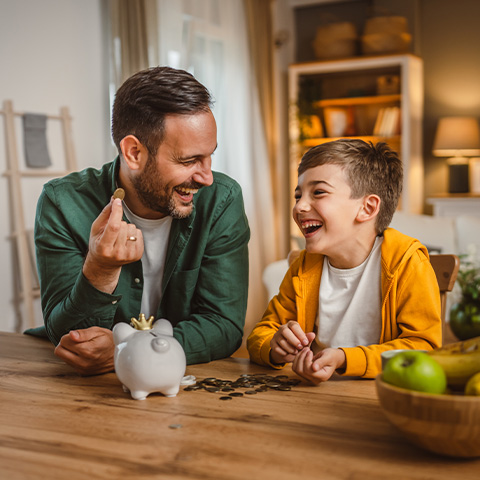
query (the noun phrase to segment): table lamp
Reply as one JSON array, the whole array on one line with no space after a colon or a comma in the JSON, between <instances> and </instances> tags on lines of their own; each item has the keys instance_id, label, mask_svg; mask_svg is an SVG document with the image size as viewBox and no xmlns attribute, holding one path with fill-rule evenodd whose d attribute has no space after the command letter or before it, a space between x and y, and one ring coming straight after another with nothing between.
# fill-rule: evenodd
<instances>
[{"instance_id":1,"label":"table lamp","mask_svg":"<svg viewBox=\"0 0 480 480\"><path fill-rule=\"evenodd\" d=\"M449 193L464 193L469 192L469 157L480 155L480 131L477 119L473 117L453 117L444 117L439 120L436 132L433 148L433 155L440 156L451 157L447 160L449 171Z\"/></svg>"}]
</instances>

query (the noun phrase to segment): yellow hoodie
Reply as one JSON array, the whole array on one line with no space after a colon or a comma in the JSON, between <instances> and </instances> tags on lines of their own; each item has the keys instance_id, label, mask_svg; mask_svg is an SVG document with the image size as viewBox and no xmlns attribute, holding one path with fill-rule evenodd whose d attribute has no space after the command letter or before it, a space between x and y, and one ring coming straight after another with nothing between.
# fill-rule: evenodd
<instances>
[{"instance_id":1,"label":"yellow hoodie","mask_svg":"<svg viewBox=\"0 0 480 480\"><path fill-rule=\"evenodd\" d=\"M439 347L442 341L442 327L440 297L437 280L429 259L427 250L420 242L389 227L384 233L384 240L381 247L382 321L380 340L379 344L342 348L346 356L346 367L342 375L374 378L381 370L380 352L393 349L413 349L428 350ZM281 325L295 319L305 332L314 332L319 300L319 292L324 256L319 254L309 254L304 250L291 266L283 279L279 292L271 301L262 319L256 326L248 337L247 346L251 360L259 364L279 368L283 367L270 362L270 341Z\"/></svg>"}]
</instances>

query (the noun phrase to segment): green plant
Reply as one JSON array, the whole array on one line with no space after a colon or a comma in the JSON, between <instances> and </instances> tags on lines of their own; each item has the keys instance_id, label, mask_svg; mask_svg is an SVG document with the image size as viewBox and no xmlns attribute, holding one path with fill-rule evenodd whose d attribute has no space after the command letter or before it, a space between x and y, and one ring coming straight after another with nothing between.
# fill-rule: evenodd
<instances>
[{"instance_id":1,"label":"green plant","mask_svg":"<svg viewBox=\"0 0 480 480\"><path fill-rule=\"evenodd\" d=\"M460 255L460 267L457 278L457 283L461 291L461 294L464 302L477 302L480 297L480 266L478 260L470 254L466 254L464 255Z\"/></svg>"},{"instance_id":2,"label":"green plant","mask_svg":"<svg viewBox=\"0 0 480 480\"><path fill-rule=\"evenodd\" d=\"M456 289L457 300L452 306L450 310L450 327L455 336L461 340L465 340L473 337L480 336L480 260L472 246L469 253L464 255L460 255L460 268L457 276Z\"/></svg>"}]
</instances>

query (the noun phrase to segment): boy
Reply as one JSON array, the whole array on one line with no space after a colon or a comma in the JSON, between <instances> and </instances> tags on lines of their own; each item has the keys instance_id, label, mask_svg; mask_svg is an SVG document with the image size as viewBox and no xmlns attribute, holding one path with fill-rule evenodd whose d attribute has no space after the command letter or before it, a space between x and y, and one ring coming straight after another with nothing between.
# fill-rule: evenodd
<instances>
[{"instance_id":1,"label":"boy","mask_svg":"<svg viewBox=\"0 0 480 480\"><path fill-rule=\"evenodd\" d=\"M295 191L294 219L305 237L307 247L292 264L281 285L279 292L270 302L261 322L254 328L247 341L250 358L257 363L280 369L286 362L293 362L292 368L298 375L315 384L328 380L334 372L349 376L374 378L381 370L380 352L392 349L431 349L440 346L442 332L439 288L427 251L420 242L388 227L395 212L402 189L403 175L401 159L384 143L368 144L363 141L342 139L314 147L304 155L298 168L298 185Z\"/></svg>"}]
</instances>

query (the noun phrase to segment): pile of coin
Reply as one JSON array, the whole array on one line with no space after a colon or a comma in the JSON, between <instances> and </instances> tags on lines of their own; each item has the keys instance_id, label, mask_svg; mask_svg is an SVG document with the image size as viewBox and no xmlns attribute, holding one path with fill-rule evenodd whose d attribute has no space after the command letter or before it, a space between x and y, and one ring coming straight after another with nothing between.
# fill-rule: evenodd
<instances>
[{"instance_id":1,"label":"pile of coin","mask_svg":"<svg viewBox=\"0 0 480 480\"><path fill-rule=\"evenodd\" d=\"M184 388L184 391L191 391L204 390L211 393L221 394L219 400L230 400L235 397L241 397L245 395L252 395L270 390L285 391L289 391L294 386L298 385L302 381L297 378L291 378L286 375L281 375L273 376L262 374L243 374L234 381L230 380L224 380L213 377L206 378ZM237 391L237 389L243 389L243 391Z\"/></svg>"}]
</instances>

